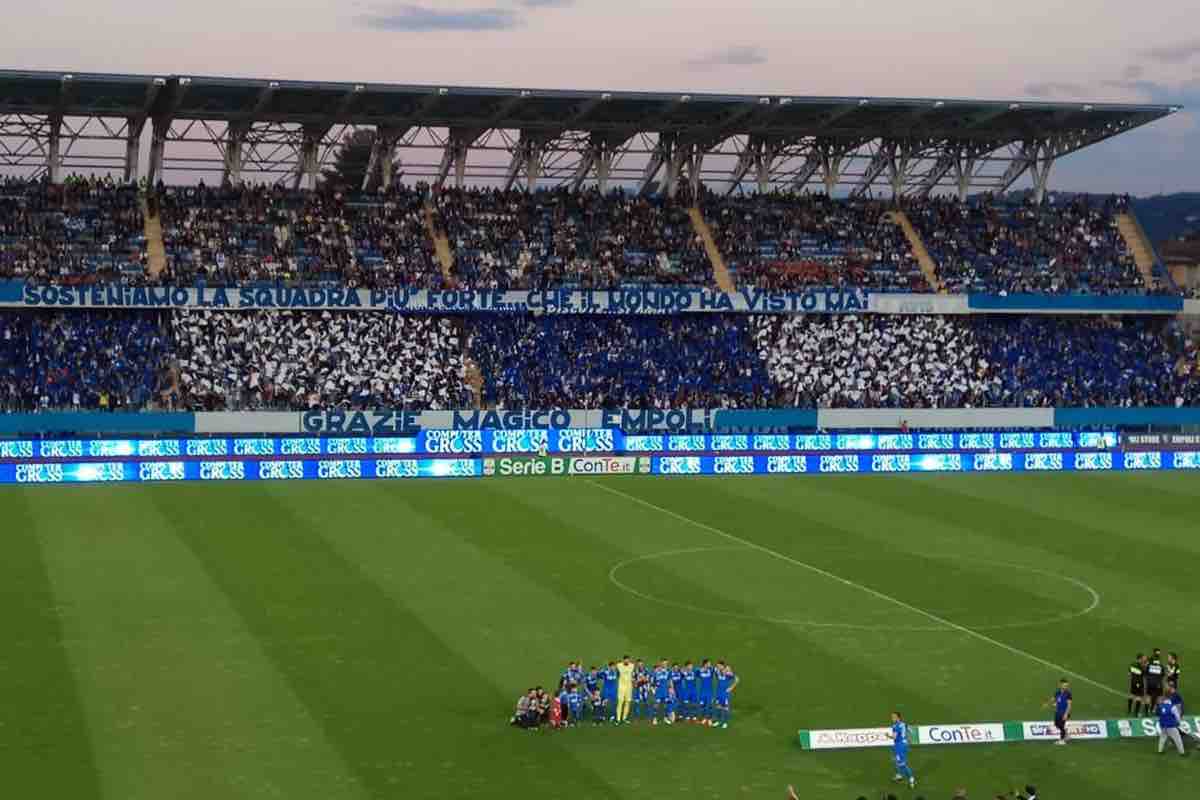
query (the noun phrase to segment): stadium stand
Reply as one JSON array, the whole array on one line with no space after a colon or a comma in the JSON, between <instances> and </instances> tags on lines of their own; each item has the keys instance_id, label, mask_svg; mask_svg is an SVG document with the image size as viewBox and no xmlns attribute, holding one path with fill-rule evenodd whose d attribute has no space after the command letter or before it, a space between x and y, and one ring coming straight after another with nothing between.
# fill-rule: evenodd
<instances>
[{"instance_id":1,"label":"stadium stand","mask_svg":"<svg viewBox=\"0 0 1200 800\"><path fill-rule=\"evenodd\" d=\"M469 351L484 373L484 403L508 408L695 407L762 407L770 404L772 392L768 375L751 347L749 322L744 316L707 314L675 317L630 317L502 316L474 326Z\"/></svg>"},{"instance_id":2,"label":"stadium stand","mask_svg":"<svg viewBox=\"0 0 1200 800\"><path fill-rule=\"evenodd\" d=\"M388 193L351 198L335 191L301 192L274 187L209 188L202 184L196 187L160 188L169 282L188 285L201 281L209 285L229 285L259 281L299 283L340 283L353 286L412 286L431 289L444 283L423 223L425 187L396 187Z\"/></svg>"},{"instance_id":3,"label":"stadium stand","mask_svg":"<svg viewBox=\"0 0 1200 800\"><path fill-rule=\"evenodd\" d=\"M171 346L164 316L157 312L5 312L0 314L0 410L17 411L56 409L135 410L157 403L159 391L166 385Z\"/></svg>"},{"instance_id":4,"label":"stadium stand","mask_svg":"<svg viewBox=\"0 0 1200 800\"><path fill-rule=\"evenodd\" d=\"M1200 354L1175 321L1136 317L797 315L568 316L554 315L405 316L380 312L225 311L172 312L22 311L0 313L0 405L9 410L64 408L110 409L172 406L198 410L346 408L465 408L732 407L915 407L1176 406L1200 404Z\"/></svg>"},{"instance_id":5,"label":"stadium stand","mask_svg":"<svg viewBox=\"0 0 1200 800\"><path fill-rule=\"evenodd\" d=\"M935 199L907 206L907 212L937 264L939 276L948 292L1007 292L1112 294L1144 291L1145 283L1117 226L1117 215L1123 212L1128 200L1114 197L1098 203L1085 198L1039 205L998 201L984 197L965 202Z\"/></svg>"},{"instance_id":6,"label":"stadium stand","mask_svg":"<svg viewBox=\"0 0 1200 800\"><path fill-rule=\"evenodd\" d=\"M755 335L759 357L765 362L783 403L811 407L991 407L1195 405L1200 399L1195 342L1182 336L1176 325L1134 317L1116 319L1100 318L1027 316L952 317L859 315L829 316L755 317Z\"/></svg>"},{"instance_id":7,"label":"stadium stand","mask_svg":"<svg viewBox=\"0 0 1200 800\"><path fill-rule=\"evenodd\" d=\"M1138 265L1121 229L1132 224L1121 197L1099 202L1081 198L1038 206L989 200L906 199L901 214L880 200L832 199L820 194L771 193L721 197L702 189L694 206L685 188L674 199L621 192L551 190L534 192L393 185L386 193L305 192L277 187L160 187L149 198L160 214L145 216L135 186L82 178L57 186L41 181L8 181L0 189L0 277L66 282L112 281L190 286L271 283L430 288L452 285L475 289L609 288L622 284L719 286L727 276L739 287L791 290L818 287L859 287L888 292L924 292L935 286L950 292L1123 293L1174 290L1168 279Z\"/></svg>"},{"instance_id":8,"label":"stadium stand","mask_svg":"<svg viewBox=\"0 0 1200 800\"><path fill-rule=\"evenodd\" d=\"M693 231L686 201L632 195L619 191L607 194L561 190L530 193L481 189L449 189L435 194L439 226L446 231L454 253L455 275L462 284L475 288L544 288L563 285L605 289L621 283L712 285L711 268L702 243Z\"/></svg>"},{"instance_id":9,"label":"stadium stand","mask_svg":"<svg viewBox=\"0 0 1200 800\"><path fill-rule=\"evenodd\" d=\"M236 410L330 408L454 409L473 405L465 378L460 321L454 318L371 313L263 311L251 313L175 311L170 324L175 346L172 356L178 368L181 405L193 410Z\"/></svg>"},{"instance_id":10,"label":"stadium stand","mask_svg":"<svg viewBox=\"0 0 1200 800\"><path fill-rule=\"evenodd\" d=\"M59 186L40 181L4 180L0 183L0 278L21 278L46 282L70 283L90 280L143 281L146 269L144 224L137 186L116 183L109 179L71 178Z\"/></svg>"},{"instance_id":11,"label":"stadium stand","mask_svg":"<svg viewBox=\"0 0 1200 800\"><path fill-rule=\"evenodd\" d=\"M795 289L816 286L861 286L884 291L928 291L928 285L900 228L887 217L888 206L876 200L832 200L823 195L777 193L742 197L720 198L710 195L702 201L703 212L713 230L717 245L739 284L772 289Z\"/></svg>"}]
</instances>

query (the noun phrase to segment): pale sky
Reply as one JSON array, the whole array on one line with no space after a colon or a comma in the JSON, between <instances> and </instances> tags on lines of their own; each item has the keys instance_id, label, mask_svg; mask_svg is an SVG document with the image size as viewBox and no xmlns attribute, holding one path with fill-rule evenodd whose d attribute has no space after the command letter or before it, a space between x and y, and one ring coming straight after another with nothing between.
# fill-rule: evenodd
<instances>
[{"instance_id":1,"label":"pale sky","mask_svg":"<svg viewBox=\"0 0 1200 800\"><path fill-rule=\"evenodd\" d=\"M1183 104L1186 111L1057 163L1051 188L1142 193L1200 191L1200 32L1195 0L1011 0L971 3L960 0L907 0L901 3L858 0L744 0L721 4L706 0L451 0L443 2L289 0L175 2L135 0L60 0L52 4L10 3L0 33L0 68L208 75L285 79L556 88L820 95L858 95L1153 102Z\"/></svg>"}]
</instances>

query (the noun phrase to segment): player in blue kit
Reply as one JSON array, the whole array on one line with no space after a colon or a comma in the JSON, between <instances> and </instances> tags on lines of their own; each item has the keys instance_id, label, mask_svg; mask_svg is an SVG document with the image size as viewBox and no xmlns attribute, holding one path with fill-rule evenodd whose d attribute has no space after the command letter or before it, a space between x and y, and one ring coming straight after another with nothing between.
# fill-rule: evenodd
<instances>
[{"instance_id":1,"label":"player in blue kit","mask_svg":"<svg viewBox=\"0 0 1200 800\"><path fill-rule=\"evenodd\" d=\"M618 691L619 674L614 661L610 661L602 674L603 680L603 696L606 716L615 722Z\"/></svg>"},{"instance_id":2,"label":"player in blue kit","mask_svg":"<svg viewBox=\"0 0 1200 800\"><path fill-rule=\"evenodd\" d=\"M635 677L633 719L644 719L650 722L654 717L654 708L651 698L651 681L648 674L644 673Z\"/></svg>"},{"instance_id":3,"label":"player in blue kit","mask_svg":"<svg viewBox=\"0 0 1200 800\"><path fill-rule=\"evenodd\" d=\"M698 716L702 725L710 726L713 722L714 671L710 659L703 659L700 666L696 669L697 689Z\"/></svg>"},{"instance_id":4,"label":"player in blue kit","mask_svg":"<svg viewBox=\"0 0 1200 800\"><path fill-rule=\"evenodd\" d=\"M916 783L915 776L908 763L909 734L907 726L899 712L894 711L891 715L891 727L892 747L896 773L894 780L901 782L907 779L910 788L915 787Z\"/></svg>"},{"instance_id":5,"label":"player in blue kit","mask_svg":"<svg viewBox=\"0 0 1200 800\"><path fill-rule=\"evenodd\" d=\"M1054 711L1054 726L1059 732L1059 739L1054 743L1058 745L1066 745L1069 739L1067 728L1067 724L1070 718L1073 702L1073 698L1069 681L1065 678L1061 678L1057 689L1047 705L1053 705Z\"/></svg>"},{"instance_id":6,"label":"player in blue kit","mask_svg":"<svg viewBox=\"0 0 1200 800\"><path fill-rule=\"evenodd\" d=\"M692 721L696 720L697 692L697 677L696 670L693 666L693 662L686 661L682 671L683 692L679 699L682 709L683 718Z\"/></svg>"},{"instance_id":7,"label":"player in blue kit","mask_svg":"<svg viewBox=\"0 0 1200 800\"><path fill-rule=\"evenodd\" d=\"M670 670L671 681L674 698L672 714L673 719L682 719L682 702L684 689L683 682L683 672L678 663L672 663Z\"/></svg>"},{"instance_id":8,"label":"player in blue kit","mask_svg":"<svg viewBox=\"0 0 1200 800\"><path fill-rule=\"evenodd\" d=\"M671 678L671 672L665 659L657 664L653 672L654 700L656 713L652 724L657 725L660 719L671 725L673 721L669 715L668 705L670 700Z\"/></svg>"},{"instance_id":9,"label":"player in blue kit","mask_svg":"<svg viewBox=\"0 0 1200 800\"><path fill-rule=\"evenodd\" d=\"M576 684L572 684L569 689L567 696L570 718L570 724L575 725L581 725L583 721L585 702L585 697Z\"/></svg>"},{"instance_id":10,"label":"player in blue kit","mask_svg":"<svg viewBox=\"0 0 1200 800\"><path fill-rule=\"evenodd\" d=\"M717 726L727 730L731 714L731 697L738 683L738 679L731 666L719 661L716 667L715 712Z\"/></svg>"}]
</instances>

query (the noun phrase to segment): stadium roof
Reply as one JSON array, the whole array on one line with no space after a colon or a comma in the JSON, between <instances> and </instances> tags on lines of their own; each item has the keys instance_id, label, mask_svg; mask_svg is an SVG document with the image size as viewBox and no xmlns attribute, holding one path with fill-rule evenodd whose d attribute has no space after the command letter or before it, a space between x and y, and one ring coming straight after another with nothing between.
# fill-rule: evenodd
<instances>
[{"instance_id":1,"label":"stadium roof","mask_svg":"<svg viewBox=\"0 0 1200 800\"><path fill-rule=\"evenodd\" d=\"M314 152L332 129L365 126L395 131L398 146L415 129L448 129L436 144L448 153L435 176L443 180L454 165L458 181L467 175L453 146L476 148L485 134L502 129L521 133L498 148L514 152L509 168L515 179L544 177L546 151L583 153L582 134L591 144L619 148L640 135L653 137L643 152L651 162L660 150L658 167L676 170L663 176L668 183L689 170L689 157L717 152L732 138L742 137L725 155L737 155L745 168L734 183L739 183L752 170L774 184L773 165L763 166L763 158L807 156L814 171L796 170L805 183L820 171L825 180L844 177L828 169L830 156L879 162L858 176L878 180L885 171L896 172L896 160L932 160L938 168L931 188L951 178L950 148L961 158L986 159L1000 147L1024 146L1026 169L1036 170L1038 159L1055 158L1173 113L1178 106L943 99L584 91L295 81L168 75L163 76L0 70L0 119L24 115L43 116L52 123L65 118L119 118L131 124L124 132L106 128L114 137L141 133L145 120L161 127L163 140L221 143L246 130L296 125L294 173L303 174L303 131L308 130ZM198 139L179 132L189 124L204 123L207 133ZM574 144L561 150L565 138Z\"/></svg>"}]
</instances>

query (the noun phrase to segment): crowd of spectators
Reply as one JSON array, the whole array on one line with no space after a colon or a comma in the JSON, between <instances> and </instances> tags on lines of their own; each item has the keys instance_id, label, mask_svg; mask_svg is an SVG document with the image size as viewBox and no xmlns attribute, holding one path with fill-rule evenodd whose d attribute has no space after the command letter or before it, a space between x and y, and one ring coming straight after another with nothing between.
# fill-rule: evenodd
<instances>
[{"instance_id":1,"label":"crowd of spectators","mask_svg":"<svg viewBox=\"0 0 1200 800\"><path fill-rule=\"evenodd\" d=\"M1113 294L1145 291L1143 281L1117 227L1116 215L1126 210L1127 198L1113 197L1100 201L1082 196L1061 201L1050 196L1041 206L982 197L962 203L955 200L931 199L906 205L906 210L936 264L940 279L949 293L1004 292Z\"/></svg>"},{"instance_id":2,"label":"crowd of spectators","mask_svg":"<svg viewBox=\"0 0 1200 800\"><path fill-rule=\"evenodd\" d=\"M971 324L990 361L995 364L1004 382L1003 393L992 405L1013 406L1192 406L1200 404L1200 374L1196 372L1195 344L1185 342L1169 324L1154 318L1128 317L1117 318L1087 317L1006 316L971 320Z\"/></svg>"},{"instance_id":3,"label":"crowd of spectators","mask_svg":"<svg viewBox=\"0 0 1200 800\"><path fill-rule=\"evenodd\" d=\"M166 323L160 313L57 311L0 312L0 411L66 410L138 410L158 401L158 394L169 380L166 366L169 360L170 344Z\"/></svg>"},{"instance_id":4,"label":"crowd of spectators","mask_svg":"<svg viewBox=\"0 0 1200 800\"><path fill-rule=\"evenodd\" d=\"M754 317L756 353L766 364L780 404L807 407L947 407L1176 406L1200 404L1200 368L1195 345L1178 334L1169 322L1135 317L1118 318L1023 316L900 316L866 315L820 316Z\"/></svg>"},{"instance_id":5,"label":"crowd of spectators","mask_svg":"<svg viewBox=\"0 0 1200 800\"><path fill-rule=\"evenodd\" d=\"M203 184L189 187L160 187L157 194L162 210L163 239L167 255L167 281L179 284L231 285L258 282L438 288L444 283L424 221L426 186L406 187L398 185L387 193L354 197L332 189L306 193L275 186L208 187Z\"/></svg>"},{"instance_id":6,"label":"crowd of spectators","mask_svg":"<svg viewBox=\"0 0 1200 800\"><path fill-rule=\"evenodd\" d=\"M460 321L452 317L408 316L384 313L262 311L242 313L203 311L176 311L171 320L180 404L193 410L242 410L330 408L357 409L449 409L470 407L473 402L465 381Z\"/></svg>"},{"instance_id":7,"label":"crowd of spectators","mask_svg":"<svg viewBox=\"0 0 1200 800\"><path fill-rule=\"evenodd\" d=\"M585 288L608 288L625 283L712 285L712 268L689 217L686 192L672 200L626 193L620 190L605 195L595 190L573 192L564 189L534 192L475 189L442 190L434 195L439 224L445 229L453 250L456 279L473 288L545 288L570 285Z\"/></svg>"},{"instance_id":8,"label":"crowd of spectators","mask_svg":"<svg viewBox=\"0 0 1200 800\"><path fill-rule=\"evenodd\" d=\"M119 183L110 178L71 178L61 184L0 178L0 278L22 279L48 283L73 283L85 280L126 281L139 278L145 271L145 243L143 218L137 185Z\"/></svg>"},{"instance_id":9,"label":"crowd of spectators","mask_svg":"<svg viewBox=\"0 0 1200 800\"><path fill-rule=\"evenodd\" d=\"M1003 382L984 349L975 339L973 328L952 317L860 315L824 316L798 315L794 316L758 316L753 320L757 354L765 363L782 405L805 407L978 407L997 404L1002 398Z\"/></svg>"},{"instance_id":10,"label":"crowd of spectators","mask_svg":"<svg viewBox=\"0 0 1200 800\"><path fill-rule=\"evenodd\" d=\"M111 281L181 285L226 285L265 282L439 288L446 283L427 221L446 234L454 260L450 281L474 289L608 288L628 283L711 286L716 283L704 243L689 217L689 207L699 207L737 286L790 290L812 287L863 287L878 291L928 291L928 283L901 228L890 217L891 203L869 199L831 199L825 195L781 192L724 197L702 189L695 199L684 186L675 198L616 191L554 189L534 192L482 188L436 189L426 184L396 185L384 193L360 193L327 186L311 192L275 186L138 186L107 179L73 178L62 184L11 179L0 182L0 278L23 278L49 282ZM963 203L950 199L906 199L902 205L927 246L943 284L951 292L1119 293L1144 291L1142 280L1115 222L1128 200L1050 197L1041 206L982 196ZM143 209L147 205L160 214L167 263L162 274L148 275Z\"/></svg>"},{"instance_id":11,"label":"crowd of spectators","mask_svg":"<svg viewBox=\"0 0 1200 800\"><path fill-rule=\"evenodd\" d=\"M719 248L738 285L779 290L791 290L817 286L843 286L866 287L880 291L929 291L928 284L900 227L888 217L889 205L875 200L831 200L827 195L772 193L737 197L703 196L701 207Z\"/></svg>"},{"instance_id":12,"label":"crowd of spectators","mask_svg":"<svg viewBox=\"0 0 1200 800\"><path fill-rule=\"evenodd\" d=\"M171 312L22 310L0 313L0 406L6 410L184 408L196 410L436 408L473 408L477 389L486 408L630 408L1200 406L1200 350L1170 321L1141 317L694 314L669 316L481 315L461 317L363 312L178 310Z\"/></svg>"},{"instance_id":13,"label":"crowd of spectators","mask_svg":"<svg viewBox=\"0 0 1200 800\"><path fill-rule=\"evenodd\" d=\"M478 319L472 327L469 349L484 378L483 399L486 404L509 408L604 408L762 407L770 405L774 393L764 365L754 352L747 316L741 315L696 314L675 316L496 316Z\"/></svg>"}]
</instances>

